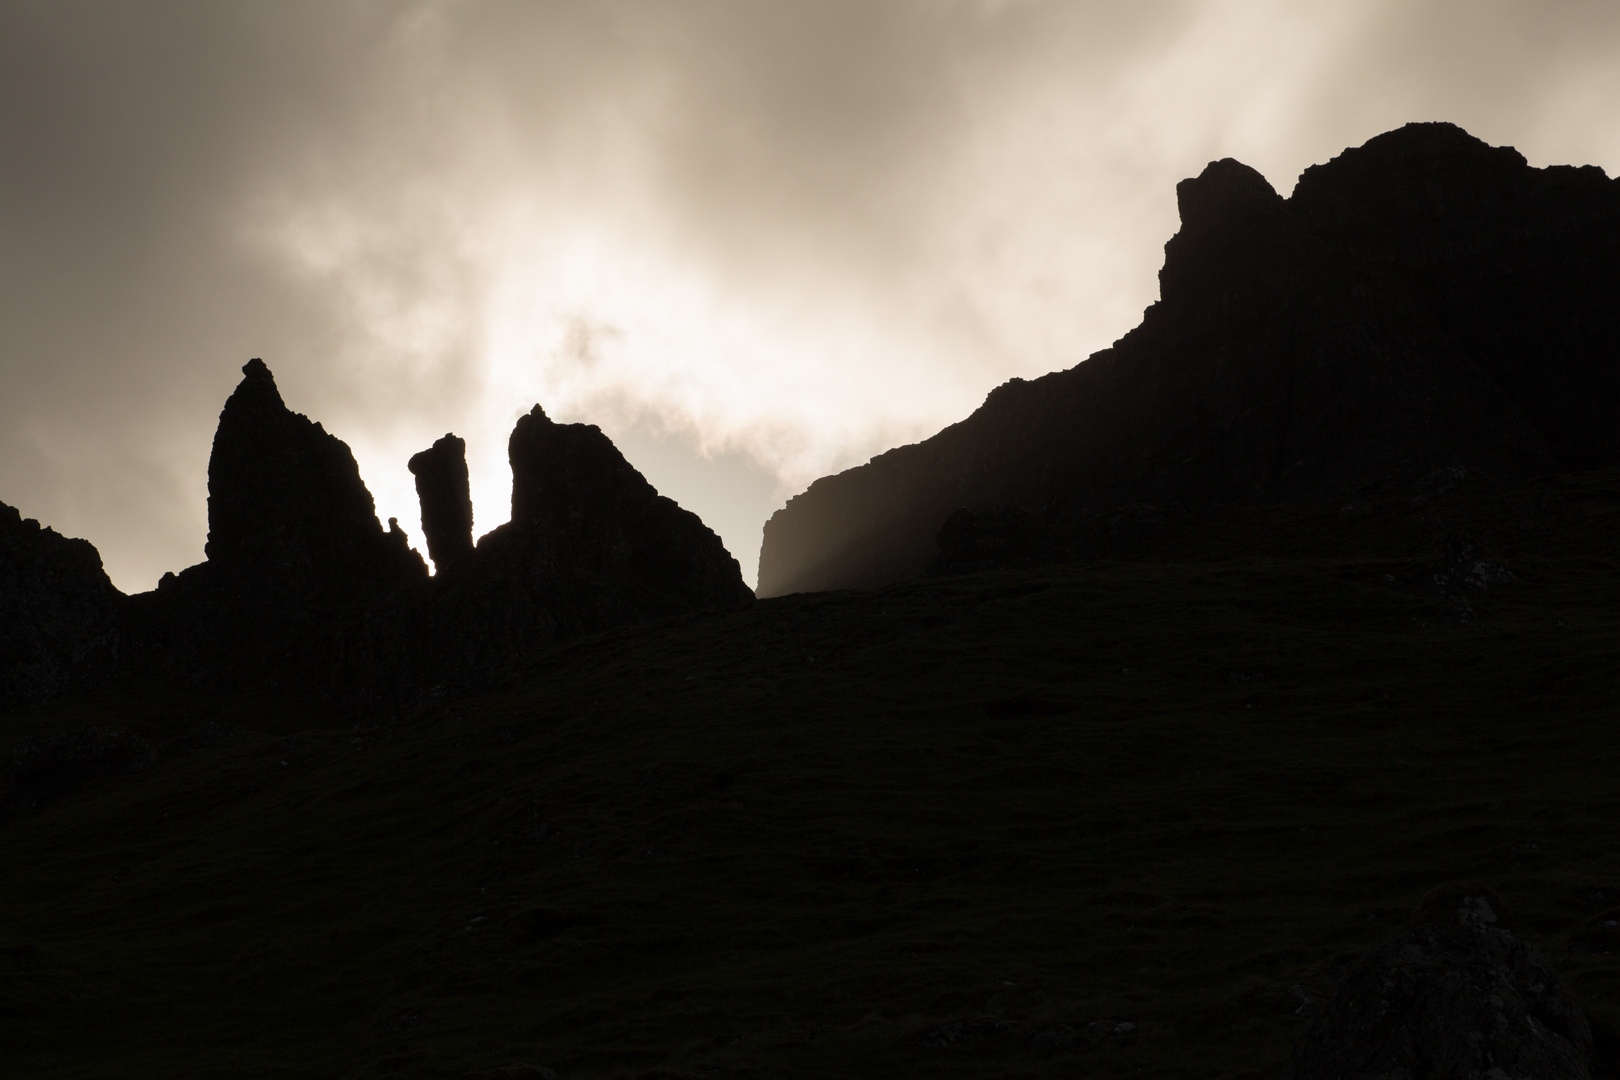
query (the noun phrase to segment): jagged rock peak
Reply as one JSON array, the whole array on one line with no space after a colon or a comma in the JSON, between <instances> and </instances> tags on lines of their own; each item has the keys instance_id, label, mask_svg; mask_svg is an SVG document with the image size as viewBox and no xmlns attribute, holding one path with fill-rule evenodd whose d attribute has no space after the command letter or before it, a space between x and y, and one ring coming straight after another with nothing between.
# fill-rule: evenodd
<instances>
[{"instance_id":1,"label":"jagged rock peak","mask_svg":"<svg viewBox=\"0 0 1620 1080\"><path fill-rule=\"evenodd\" d=\"M1231 158L1211 162L1197 177L1181 181L1176 188L1182 228L1165 244L1165 261L1159 275L1162 309L1155 314L1161 319L1172 313L1182 333L1202 334L1239 313L1254 317L1275 306L1278 295L1297 274L1302 252L1298 226L1283 199L1258 171Z\"/></svg>"},{"instance_id":2,"label":"jagged rock peak","mask_svg":"<svg viewBox=\"0 0 1620 1080\"><path fill-rule=\"evenodd\" d=\"M409 471L413 474L421 508L422 527L430 555L440 573L454 570L466 564L474 552L472 537L473 515L464 440L448 432L429 448L414 455L408 461Z\"/></svg>"},{"instance_id":3,"label":"jagged rock peak","mask_svg":"<svg viewBox=\"0 0 1620 1080\"><path fill-rule=\"evenodd\" d=\"M499 564L564 567L570 575L595 575L619 583L614 587L642 591L634 606L649 614L735 604L752 598L738 567L717 536L695 515L658 493L596 425L554 423L538 404L514 426L508 445L513 481L511 521L478 543L480 562L487 554Z\"/></svg>"},{"instance_id":4,"label":"jagged rock peak","mask_svg":"<svg viewBox=\"0 0 1620 1080\"><path fill-rule=\"evenodd\" d=\"M628 504L658 498L656 490L629 464L607 436L595 425L555 423L537 403L515 426L508 443L509 459L513 472L512 523L521 526L562 522L588 511L593 514L612 513Z\"/></svg>"},{"instance_id":5,"label":"jagged rock peak","mask_svg":"<svg viewBox=\"0 0 1620 1080\"><path fill-rule=\"evenodd\" d=\"M351 591L362 584L426 571L396 537L391 543L376 517L375 507L348 446L315 423L285 407L269 368L257 357L243 367L244 376L222 409L209 463L209 537L206 551L211 564L245 574L263 591L290 590L289 597L315 590Z\"/></svg>"},{"instance_id":6,"label":"jagged rock peak","mask_svg":"<svg viewBox=\"0 0 1620 1080\"><path fill-rule=\"evenodd\" d=\"M396 716L458 689L482 686L509 664L559 639L659 617L744 603L752 599L736 561L699 518L658 494L595 426L553 423L538 405L517 423L509 445L513 465L515 518L472 544L470 489L464 441L449 433L408 462L417 481L428 545L441 570L464 561L447 580L428 582L426 568L393 518L384 531L348 446L308 419L287 409L265 364L254 359L223 409L209 464L210 553L207 561L164 579L157 590L128 600L135 665L215 687L309 694L368 717ZM0 602L8 565L0 549ZM6 620L0 617L0 661L4 656Z\"/></svg>"},{"instance_id":7,"label":"jagged rock peak","mask_svg":"<svg viewBox=\"0 0 1620 1080\"><path fill-rule=\"evenodd\" d=\"M262 359L253 358L241 369L244 376L227 400L221 412L221 428L229 421L251 423L262 422L255 418L275 417L288 411L277 387L272 373Z\"/></svg>"},{"instance_id":8,"label":"jagged rock peak","mask_svg":"<svg viewBox=\"0 0 1620 1080\"><path fill-rule=\"evenodd\" d=\"M239 385L238 392L247 389L249 393L256 391L266 391L275 395L276 403L283 404L276 386L273 374L261 358L252 358L241 368L244 378Z\"/></svg>"}]
</instances>

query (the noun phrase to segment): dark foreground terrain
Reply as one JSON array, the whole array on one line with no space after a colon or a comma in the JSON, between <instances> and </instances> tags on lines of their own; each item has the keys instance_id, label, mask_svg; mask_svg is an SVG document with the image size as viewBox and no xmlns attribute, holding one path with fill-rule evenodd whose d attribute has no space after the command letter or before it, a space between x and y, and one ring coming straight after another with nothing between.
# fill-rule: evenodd
<instances>
[{"instance_id":1,"label":"dark foreground terrain","mask_svg":"<svg viewBox=\"0 0 1620 1080\"><path fill-rule=\"evenodd\" d=\"M0 718L0 751L12 763L0 849L0 1075L63 1077L458 1077L524 1061L568 1077L1275 1076L1349 959L1402 931L1426 891L1459 878L1488 885L1510 906L1514 932L1543 952L1598 1026L1620 1018L1620 471L1511 486L1473 479L1319 505L1237 510L1190 533L1169 528L1132 556L917 580L878 591L789 596L733 612L679 617L554 646L493 694L454 700L395 724L357 729L316 708L267 699L208 699L130 685Z\"/></svg>"}]
</instances>

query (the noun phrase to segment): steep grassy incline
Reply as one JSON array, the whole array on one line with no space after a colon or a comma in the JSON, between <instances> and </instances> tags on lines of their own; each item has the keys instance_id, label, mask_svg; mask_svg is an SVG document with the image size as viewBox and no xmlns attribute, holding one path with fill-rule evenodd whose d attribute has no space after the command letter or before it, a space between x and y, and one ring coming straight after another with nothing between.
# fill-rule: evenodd
<instances>
[{"instance_id":1,"label":"steep grassy incline","mask_svg":"<svg viewBox=\"0 0 1620 1080\"><path fill-rule=\"evenodd\" d=\"M97 724L166 737L208 721L213 745L164 751L150 770L103 781L0 826L0 1074L12 1077L457 1077L521 1060L573 1077L1087 1076L1273 1076L1347 955L1393 936L1427 889L1458 878L1490 885L1599 1021L1620 1018L1620 932L1599 915L1620 904L1620 561L1612 474L1574 500L1592 511L1499 553L1518 580L1469 594L1470 623L1451 599L1421 594L1419 555L1282 558L1275 536L1346 527L1336 507L1295 523L1266 520L1241 544L1254 555L1136 559L923 581L875 592L797 596L587 639L545 654L500 694L452 702L392 728L341 730L297 710L134 691L1 719L5 754L24 733Z\"/></svg>"}]
</instances>

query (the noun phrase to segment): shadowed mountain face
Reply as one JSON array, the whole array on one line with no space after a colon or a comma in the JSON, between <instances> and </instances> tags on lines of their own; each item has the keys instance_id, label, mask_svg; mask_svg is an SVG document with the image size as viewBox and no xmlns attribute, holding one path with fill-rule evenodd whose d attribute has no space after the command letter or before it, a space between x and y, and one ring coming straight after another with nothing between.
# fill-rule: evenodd
<instances>
[{"instance_id":1,"label":"shadowed mountain face","mask_svg":"<svg viewBox=\"0 0 1620 1080\"><path fill-rule=\"evenodd\" d=\"M1019 507L1041 520L1074 519L1142 503L1182 507L1326 497L1392 472L1462 466L1498 474L1598 467L1620 458L1620 186L1594 167L1532 170L1515 150L1488 146L1449 124L1414 124L1384 135L1304 174L1286 201L1256 171L1227 158L1177 186L1182 227L1166 246L1160 297L1134 331L1073 369L998 387L975 414L924 442L890 451L857 468L817 481L766 523L761 553L759 595L881 585L917 575L935 558L937 533L953 511Z\"/></svg>"}]
</instances>

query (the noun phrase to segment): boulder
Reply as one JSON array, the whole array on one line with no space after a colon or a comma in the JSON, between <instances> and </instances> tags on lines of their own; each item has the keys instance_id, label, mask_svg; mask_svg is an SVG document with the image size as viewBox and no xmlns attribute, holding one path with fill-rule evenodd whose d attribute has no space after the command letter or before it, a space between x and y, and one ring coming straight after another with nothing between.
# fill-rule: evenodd
<instances>
[{"instance_id":1,"label":"boulder","mask_svg":"<svg viewBox=\"0 0 1620 1080\"><path fill-rule=\"evenodd\" d=\"M1475 923L1423 924L1365 955L1351 968L1325 1008L1315 1016L1298 1041L1284 1080L1416 1080L1427 1077L1461 1080L1590 1080L1594 1051L1593 1033L1586 1017L1546 961L1534 949L1508 932Z\"/></svg>"},{"instance_id":2,"label":"boulder","mask_svg":"<svg viewBox=\"0 0 1620 1080\"><path fill-rule=\"evenodd\" d=\"M1430 890L1422 899L1412 919L1413 925L1471 926L1489 928L1512 932L1513 918L1509 908L1494 891L1485 886L1470 882L1452 882Z\"/></svg>"}]
</instances>

